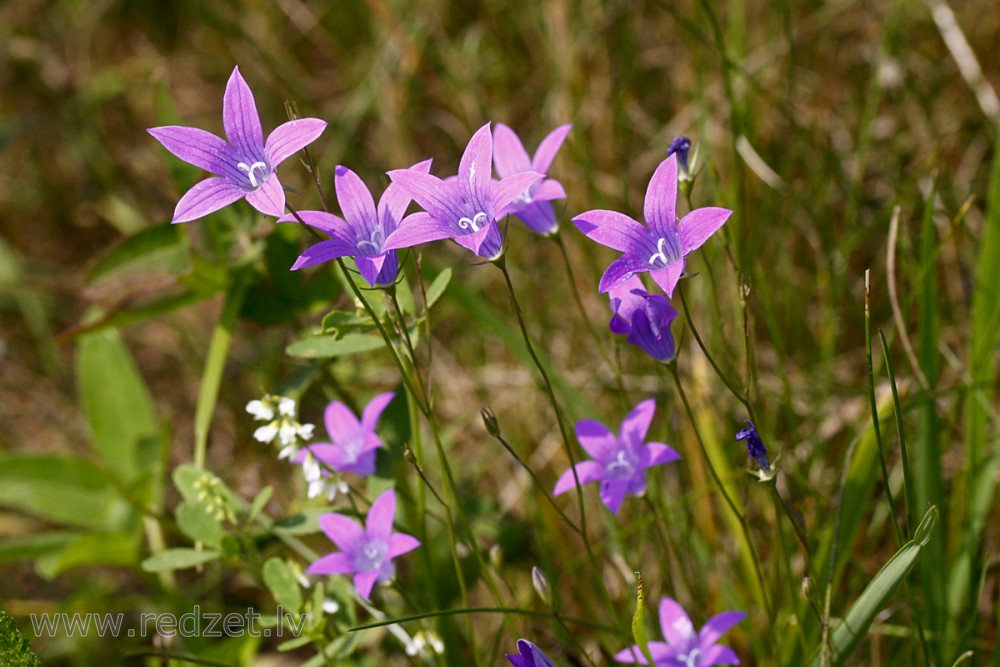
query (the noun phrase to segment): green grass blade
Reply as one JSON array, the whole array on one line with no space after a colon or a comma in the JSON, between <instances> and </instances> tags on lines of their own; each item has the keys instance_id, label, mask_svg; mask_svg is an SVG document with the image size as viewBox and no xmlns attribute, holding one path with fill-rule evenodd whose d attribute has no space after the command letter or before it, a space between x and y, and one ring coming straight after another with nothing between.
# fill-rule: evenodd
<instances>
[{"instance_id":1,"label":"green grass blade","mask_svg":"<svg viewBox=\"0 0 1000 667\"><path fill-rule=\"evenodd\" d=\"M904 580L917 561L919 555L928 542L938 514L936 507L930 507L915 532L914 538L900 549L875 576L856 601L847 614L832 632L830 642L834 665L843 665L860 642L868 632L877 615L885 606L895 590ZM811 663L815 667L820 667L823 656L818 652Z\"/></svg>"}]
</instances>

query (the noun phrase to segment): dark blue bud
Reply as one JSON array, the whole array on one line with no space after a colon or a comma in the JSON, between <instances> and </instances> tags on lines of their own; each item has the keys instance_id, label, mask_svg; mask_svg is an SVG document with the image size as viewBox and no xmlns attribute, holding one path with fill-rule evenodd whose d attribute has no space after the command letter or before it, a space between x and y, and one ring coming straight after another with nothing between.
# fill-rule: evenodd
<instances>
[{"instance_id":1,"label":"dark blue bud","mask_svg":"<svg viewBox=\"0 0 1000 667\"><path fill-rule=\"evenodd\" d=\"M739 431L736 435L736 440L746 440L748 455L757 462L759 469L765 473L770 471L770 466L765 445L756 430L753 422L749 420L744 420L748 428Z\"/></svg>"},{"instance_id":2,"label":"dark blue bud","mask_svg":"<svg viewBox=\"0 0 1000 667\"><path fill-rule=\"evenodd\" d=\"M676 153L680 170L680 176L682 179L687 177L689 173L688 159L691 146L691 140L684 136L677 136L667 148L667 158Z\"/></svg>"}]
</instances>

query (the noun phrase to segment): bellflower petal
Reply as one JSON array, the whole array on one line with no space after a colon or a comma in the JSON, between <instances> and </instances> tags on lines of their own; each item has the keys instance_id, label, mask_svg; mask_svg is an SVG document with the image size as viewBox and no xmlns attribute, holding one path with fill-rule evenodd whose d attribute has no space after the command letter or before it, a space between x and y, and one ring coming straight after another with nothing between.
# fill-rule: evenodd
<instances>
[{"instance_id":1,"label":"bellflower petal","mask_svg":"<svg viewBox=\"0 0 1000 667\"><path fill-rule=\"evenodd\" d=\"M603 503L612 514L616 515L620 508L628 491L630 480L602 481L600 488L600 496Z\"/></svg>"},{"instance_id":2,"label":"bellflower petal","mask_svg":"<svg viewBox=\"0 0 1000 667\"><path fill-rule=\"evenodd\" d=\"M238 175L230 146L226 141L211 133L201 129L181 126L165 126L147 129L147 132L155 138L171 153L182 160L218 176ZM225 174L227 168L231 171Z\"/></svg>"},{"instance_id":3,"label":"bellflower petal","mask_svg":"<svg viewBox=\"0 0 1000 667\"><path fill-rule=\"evenodd\" d=\"M664 637L670 644L681 645L695 637L694 626L683 607L673 599L664 596L659 605L659 617L661 629Z\"/></svg>"},{"instance_id":4,"label":"bellflower petal","mask_svg":"<svg viewBox=\"0 0 1000 667\"><path fill-rule=\"evenodd\" d=\"M613 458L618 448L618 441L608 428L599 421L588 419L578 421L575 430L576 437L586 452L595 459L600 460Z\"/></svg>"},{"instance_id":5,"label":"bellflower petal","mask_svg":"<svg viewBox=\"0 0 1000 667\"><path fill-rule=\"evenodd\" d=\"M465 150L461 159L458 173L459 181L464 192L472 201L476 210L487 212L487 206L490 202L490 194L492 190L492 165L493 143L492 135L489 122L474 133Z\"/></svg>"},{"instance_id":6,"label":"bellflower petal","mask_svg":"<svg viewBox=\"0 0 1000 667\"><path fill-rule=\"evenodd\" d=\"M665 160L658 166L650 180L647 189L644 202L644 216L647 224L652 232L661 237L677 234L676 200L677 196L677 162L676 158Z\"/></svg>"},{"instance_id":7,"label":"bellflower petal","mask_svg":"<svg viewBox=\"0 0 1000 667\"><path fill-rule=\"evenodd\" d=\"M655 665L662 667L674 667L696 665L700 667L711 667L717 665L734 665L739 664L738 656L728 647L715 644L716 640L727 630L746 616L744 612L726 612L712 619L700 633L696 633L688 615L676 601L666 597L661 600L659 607L660 623L666 642L649 642L649 649ZM646 664L637 644L614 655L617 662ZM654 644L658 649L653 651Z\"/></svg>"},{"instance_id":8,"label":"bellflower petal","mask_svg":"<svg viewBox=\"0 0 1000 667\"><path fill-rule=\"evenodd\" d=\"M377 218L376 208L371 193L355 172L345 167L338 165L335 170L335 186L337 197L346 220L353 230L366 232L361 236L365 239L370 239L371 232L375 229Z\"/></svg>"},{"instance_id":9,"label":"bellflower petal","mask_svg":"<svg viewBox=\"0 0 1000 667\"><path fill-rule=\"evenodd\" d=\"M392 525L395 512L396 502L394 490L390 489L378 497L369 509L365 526L366 533L370 536L379 537L387 541L392 532Z\"/></svg>"},{"instance_id":10,"label":"bellflower petal","mask_svg":"<svg viewBox=\"0 0 1000 667\"><path fill-rule=\"evenodd\" d=\"M655 399L648 399L636 405L624 419L620 427L619 440L627 446L636 450L642 446L655 412Z\"/></svg>"},{"instance_id":11,"label":"bellflower petal","mask_svg":"<svg viewBox=\"0 0 1000 667\"><path fill-rule=\"evenodd\" d=\"M517 642L519 654L506 654L507 658L513 667L556 667L550 658L537 646L531 642L520 638Z\"/></svg>"},{"instance_id":12,"label":"bellflower petal","mask_svg":"<svg viewBox=\"0 0 1000 667\"><path fill-rule=\"evenodd\" d=\"M532 202L513 212L514 215L521 220L531 229L537 233L544 235L554 233L558 227L554 207L549 201L542 201Z\"/></svg>"},{"instance_id":13,"label":"bellflower petal","mask_svg":"<svg viewBox=\"0 0 1000 667\"><path fill-rule=\"evenodd\" d=\"M408 195L431 215L441 223L451 226L457 226L458 220L464 216L464 211L456 194L456 186L446 182L432 175L409 169L388 171L390 178L394 184L398 184L403 193Z\"/></svg>"},{"instance_id":14,"label":"bellflower petal","mask_svg":"<svg viewBox=\"0 0 1000 667\"><path fill-rule=\"evenodd\" d=\"M386 392L372 398L363 410L361 425L366 431L373 432L378 421L381 415L395 397L395 392Z\"/></svg>"},{"instance_id":15,"label":"bellflower petal","mask_svg":"<svg viewBox=\"0 0 1000 667\"><path fill-rule=\"evenodd\" d=\"M212 177L202 181L193 186L178 202L175 208L172 223L183 223L202 217L216 211L245 196L245 192L225 179Z\"/></svg>"},{"instance_id":16,"label":"bellflower petal","mask_svg":"<svg viewBox=\"0 0 1000 667\"><path fill-rule=\"evenodd\" d=\"M501 179L516 173L533 169L531 160L520 139L510 127L502 123L497 123L493 133L494 145L494 151L493 158L497 173Z\"/></svg>"},{"instance_id":17,"label":"bellflower petal","mask_svg":"<svg viewBox=\"0 0 1000 667\"><path fill-rule=\"evenodd\" d=\"M642 257L625 255L610 264L603 274L599 284L599 291L603 293L608 291L620 283L641 272L648 268Z\"/></svg>"},{"instance_id":18,"label":"bellflower petal","mask_svg":"<svg viewBox=\"0 0 1000 667\"><path fill-rule=\"evenodd\" d=\"M291 270L297 270L304 267L311 266L344 257L353 255L356 251L356 247L339 239L332 239L320 242L306 249L298 258L291 268Z\"/></svg>"},{"instance_id":19,"label":"bellflower petal","mask_svg":"<svg viewBox=\"0 0 1000 667\"><path fill-rule=\"evenodd\" d=\"M223 103L223 122L226 135L229 143L241 149L246 153L260 153L264 147L263 133L253 95L236 66L231 74L225 91Z\"/></svg>"},{"instance_id":20,"label":"bellflower petal","mask_svg":"<svg viewBox=\"0 0 1000 667\"><path fill-rule=\"evenodd\" d=\"M306 574L346 574L354 572L354 567L352 559L345 552L336 552L322 557L310 565L306 570Z\"/></svg>"},{"instance_id":21,"label":"bellflower petal","mask_svg":"<svg viewBox=\"0 0 1000 667\"><path fill-rule=\"evenodd\" d=\"M282 162L317 139L327 126L326 122L319 119L309 118L304 118L286 122L274 129L268 137L264 147L264 151L272 167L275 168Z\"/></svg>"},{"instance_id":22,"label":"bellflower petal","mask_svg":"<svg viewBox=\"0 0 1000 667\"><path fill-rule=\"evenodd\" d=\"M557 127L543 139L535 153L534 157L531 163L531 168L539 172L546 173L572 127L571 123Z\"/></svg>"},{"instance_id":23,"label":"bellflower petal","mask_svg":"<svg viewBox=\"0 0 1000 667\"><path fill-rule=\"evenodd\" d=\"M575 487L577 478L581 484L596 481L600 481L603 477L604 471L604 467L595 461L582 461L563 473L557 481L553 491L553 496L557 496ZM574 476L574 467L577 473Z\"/></svg>"},{"instance_id":24,"label":"bellflower petal","mask_svg":"<svg viewBox=\"0 0 1000 667\"><path fill-rule=\"evenodd\" d=\"M381 273L387 254L382 254L375 257L367 257L359 255L355 256L355 261L359 272L364 279L372 286L377 285L378 277Z\"/></svg>"},{"instance_id":25,"label":"bellflower petal","mask_svg":"<svg viewBox=\"0 0 1000 667\"><path fill-rule=\"evenodd\" d=\"M689 253L699 248L720 228L724 225L732 214L730 210L717 207L708 207L694 210L683 218L679 224L680 239L685 253Z\"/></svg>"},{"instance_id":26,"label":"bellflower petal","mask_svg":"<svg viewBox=\"0 0 1000 667\"><path fill-rule=\"evenodd\" d=\"M650 272L650 275L657 284L663 289L667 296L672 298L673 292L686 266L686 260L682 257L673 263L663 268Z\"/></svg>"},{"instance_id":27,"label":"bellflower petal","mask_svg":"<svg viewBox=\"0 0 1000 667\"><path fill-rule=\"evenodd\" d=\"M545 179L537 189L531 195L532 202L539 202L566 198L566 193L561 183L552 179Z\"/></svg>"},{"instance_id":28,"label":"bellflower petal","mask_svg":"<svg viewBox=\"0 0 1000 667\"><path fill-rule=\"evenodd\" d=\"M699 639L700 643L713 644L724 634L735 625L743 620L747 617L747 613L742 611L727 611L714 616L708 620L699 632Z\"/></svg>"},{"instance_id":29,"label":"bellflower petal","mask_svg":"<svg viewBox=\"0 0 1000 667\"><path fill-rule=\"evenodd\" d=\"M359 595L364 599L368 600L375 583L379 576L379 570L355 574L353 581Z\"/></svg>"},{"instance_id":30,"label":"bellflower petal","mask_svg":"<svg viewBox=\"0 0 1000 667\"><path fill-rule=\"evenodd\" d=\"M616 250L626 252L636 246L646 242L648 234L645 228L638 222L623 214L608 210L592 210L577 216L572 220L579 230L592 240Z\"/></svg>"},{"instance_id":31,"label":"bellflower petal","mask_svg":"<svg viewBox=\"0 0 1000 667\"><path fill-rule=\"evenodd\" d=\"M388 539L388 558L394 558L413 550L420 546L420 541L410 535L399 533L394 533Z\"/></svg>"},{"instance_id":32,"label":"bellflower petal","mask_svg":"<svg viewBox=\"0 0 1000 667\"><path fill-rule=\"evenodd\" d=\"M418 212L404 218L400 225L386 240L383 250L405 248L447 238L451 238L454 233L452 225L425 212Z\"/></svg>"},{"instance_id":33,"label":"bellflower petal","mask_svg":"<svg viewBox=\"0 0 1000 667\"><path fill-rule=\"evenodd\" d=\"M321 528L330 540L342 551L349 552L355 549L364 539L364 531L357 521L348 517L338 514L333 513L320 515L318 522Z\"/></svg>"},{"instance_id":34,"label":"bellflower petal","mask_svg":"<svg viewBox=\"0 0 1000 667\"><path fill-rule=\"evenodd\" d=\"M398 185L390 183L384 192L379 202L377 211L378 219L381 223L387 237L397 228L400 221L404 218L406 210L413 199L401 189ZM413 165L407 170L428 174L433 160L429 159Z\"/></svg>"},{"instance_id":35,"label":"bellflower petal","mask_svg":"<svg viewBox=\"0 0 1000 667\"><path fill-rule=\"evenodd\" d=\"M499 212L503 211L516 199L536 183L543 179L545 175L532 171L524 171L504 178L493 190L491 203L493 210Z\"/></svg>"},{"instance_id":36,"label":"bellflower petal","mask_svg":"<svg viewBox=\"0 0 1000 667\"><path fill-rule=\"evenodd\" d=\"M257 189L246 194L247 202L262 213L276 217L280 217L284 214L285 202L285 196L284 191L276 175L272 175L272 177L268 178Z\"/></svg>"}]
</instances>

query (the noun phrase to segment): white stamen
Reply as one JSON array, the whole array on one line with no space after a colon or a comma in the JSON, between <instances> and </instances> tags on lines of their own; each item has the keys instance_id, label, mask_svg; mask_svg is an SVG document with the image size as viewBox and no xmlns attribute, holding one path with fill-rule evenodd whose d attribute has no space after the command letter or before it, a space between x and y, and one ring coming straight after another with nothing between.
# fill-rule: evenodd
<instances>
[{"instance_id":1,"label":"white stamen","mask_svg":"<svg viewBox=\"0 0 1000 667\"><path fill-rule=\"evenodd\" d=\"M371 233L370 240L362 240L357 242L356 247L359 251L362 251L364 247L371 247L373 254L381 253L381 249L385 239L384 234L381 228L375 228Z\"/></svg>"},{"instance_id":2,"label":"white stamen","mask_svg":"<svg viewBox=\"0 0 1000 667\"><path fill-rule=\"evenodd\" d=\"M699 667L701 660L701 652L700 648L694 648L687 654L678 655L678 659L682 660L687 667Z\"/></svg>"},{"instance_id":3,"label":"white stamen","mask_svg":"<svg viewBox=\"0 0 1000 667\"><path fill-rule=\"evenodd\" d=\"M239 169L247 173L249 179L252 187L257 188L260 184L257 180L255 172L259 167L266 177L267 167L267 163L260 161L258 161L248 166L245 162L240 162L236 165Z\"/></svg>"},{"instance_id":4,"label":"white stamen","mask_svg":"<svg viewBox=\"0 0 1000 667\"><path fill-rule=\"evenodd\" d=\"M670 262L669 261L664 251L663 247L667 239L661 237L658 242L657 248L658 252L650 256L649 261L649 265L654 265L657 260L661 261L666 264Z\"/></svg>"},{"instance_id":5,"label":"white stamen","mask_svg":"<svg viewBox=\"0 0 1000 667\"><path fill-rule=\"evenodd\" d=\"M481 230L481 225L484 227L488 219L487 213L481 212L477 212L472 218L464 217L460 218L458 224L461 229L467 230L471 227L472 231L477 232Z\"/></svg>"}]
</instances>

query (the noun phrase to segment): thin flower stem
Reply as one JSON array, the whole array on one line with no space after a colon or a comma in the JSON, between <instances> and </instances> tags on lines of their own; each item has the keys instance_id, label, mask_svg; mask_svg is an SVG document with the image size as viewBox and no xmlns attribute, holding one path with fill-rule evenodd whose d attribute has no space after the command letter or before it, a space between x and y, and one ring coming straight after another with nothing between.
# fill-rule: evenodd
<instances>
[{"instance_id":1,"label":"thin flower stem","mask_svg":"<svg viewBox=\"0 0 1000 667\"><path fill-rule=\"evenodd\" d=\"M505 255L502 255L493 262L502 272L516 318L527 350L542 378L546 393L553 408L564 446L573 474L580 516L580 533L592 571L597 579L598 587L603 593L613 614L616 625L621 625L621 619L611 596L599 575L601 571L597 562L588 534L583 494L576 468L576 462L569 436L567 432L562 411L559 405L549 377L532 344L516 294L506 264Z\"/></svg>"},{"instance_id":2,"label":"thin flower stem","mask_svg":"<svg viewBox=\"0 0 1000 667\"><path fill-rule=\"evenodd\" d=\"M747 393L739 391L726 375L722 371L706 347L694 323L689 310L683 290L679 290L680 299L687 323L699 347L720 379L733 396L743 404L746 409L750 419L755 422L757 421L756 415Z\"/></svg>"},{"instance_id":3,"label":"thin flower stem","mask_svg":"<svg viewBox=\"0 0 1000 667\"><path fill-rule=\"evenodd\" d=\"M889 477L881 434L875 390L872 356L872 336L870 310L870 293L869 270L865 270L865 343L870 405L874 434L876 441L882 477L883 488L890 513L892 523L898 546L902 547L904 543L889 482Z\"/></svg>"},{"instance_id":4,"label":"thin flower stem","mask_svg":"<svg viewBox=\"0 0 1000 667\"><path fill-rule=\"evenodd\" d=\"M773 610L767 593L768 589L762 572L756 547L751 537L745 516L740 512L725 487L709 455L677 371L676 360L666 365L671 374L702 453L714 482L721 492L726 504L740 525L742 536L750 552L756 578L761 589L762 598L768 618L773 621ZM773 630L773 622L769 626ZM775 642L777 638L771 637Z\"/></svg>"}]
</instances>

